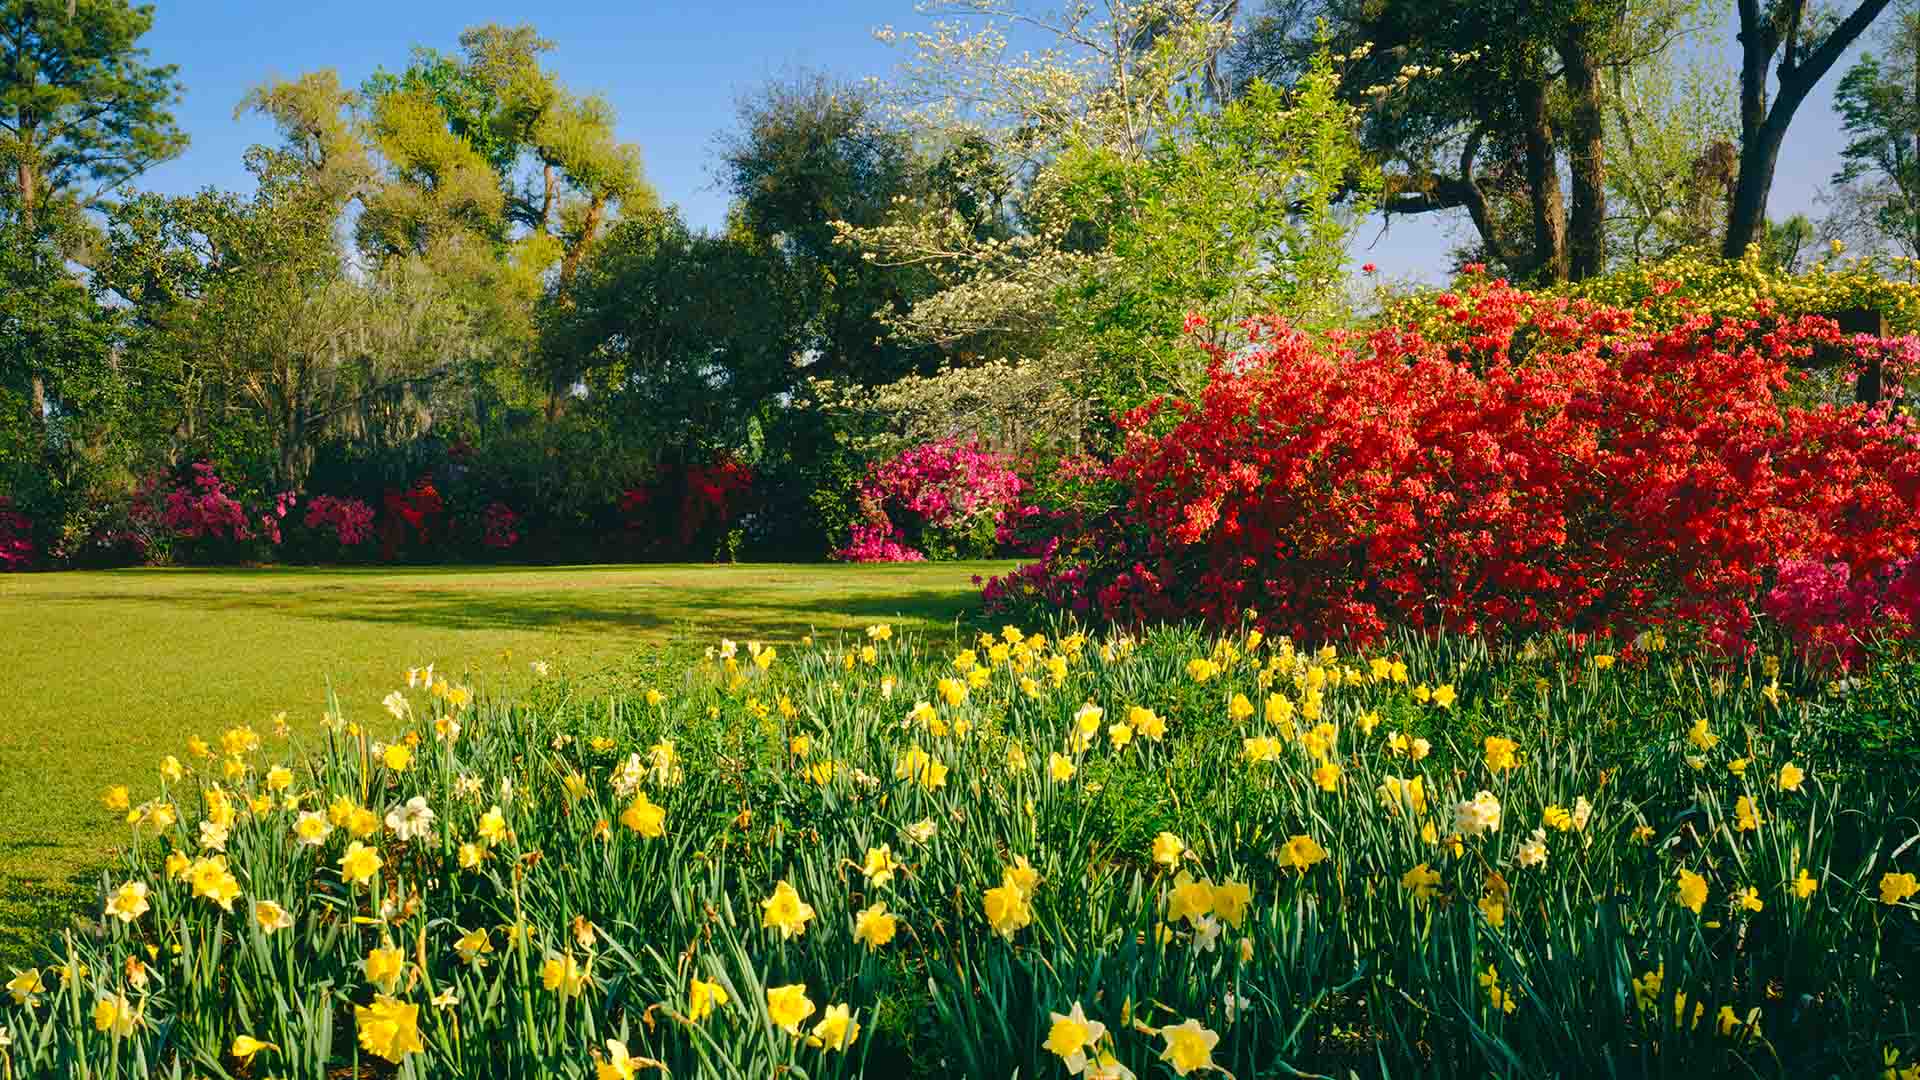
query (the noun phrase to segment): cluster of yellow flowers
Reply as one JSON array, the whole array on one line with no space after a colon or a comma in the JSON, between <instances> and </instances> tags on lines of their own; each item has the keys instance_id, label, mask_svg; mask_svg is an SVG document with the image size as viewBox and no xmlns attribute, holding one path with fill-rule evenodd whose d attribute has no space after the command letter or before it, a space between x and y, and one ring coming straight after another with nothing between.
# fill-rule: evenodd
<instances>
[{"instance_id":1,"label":"cluster of yellow flowers","mask_svg":"<svg viewBox=\"0 0 1920 1080\"><path fill-rule=\"evenodd\" d=\"M310 1049L305 1028L261 1025L312 976L349 1009L361 1053L453 1076L508 1045L536 1071L562 1061L622 1080L651 1069L696 1070L710 1052L786 1069L801 1056L898 1045L885 1008L890 994L963 986L1072 970L1088 955L1159 956L1117 989L1052 973L1029 990L1046 1037L954 1058L1113 1079L1158 1062L1179 1075L1235 1067L1241 1035L1281 1030L1270 982L1331 962L1302 943L1334 940L1356 970L1402 962L1429 937L1448 934L1461 959L1454 988L1421 1007L1461 1011L1493 1033L1547 1015L1536 989L1557 964L1600 963L1565 924L1605 900L1643 940L1614 942L1634 971L1632 1012L1702 1029L1732 1053L1764 1045L1777 986L1719 982L1666 967L1726 924L1763 950L1783 914L1840 942L1866 905L1911 915L1920 880L1885 857L1852 874L1835 864L1825 770L1719 715L1646 740L1674 770L1602 760L1490 717L1465 666L1402 654L1345 655L1247 631L1193 646L1003 627L929 660L878 623L850 642L785 648L722 639L672 690L638 689L644 710L586 709L562 717L477 703L472 691L420 667L382 704L398 730L386 738L330 713L322 750L275 759L262 735L243 725L159 763L159 792L141 803L119 785L103 801L130 830L124 877L102 897L98 942L72 941L60 965L14 972L6 987L18 1016L75 1064L94 1050L57 1026L47 998L82 993L105 1040L281 1064ZM1645 668L1603 653L1566 668L1594 693ZM1777 680L1742 706L1783 718ZM948 1022L956 1041L998 1037ZM205 1006L223 993L247 1004L230 1012Z\"/></svg>"}]
</instances>

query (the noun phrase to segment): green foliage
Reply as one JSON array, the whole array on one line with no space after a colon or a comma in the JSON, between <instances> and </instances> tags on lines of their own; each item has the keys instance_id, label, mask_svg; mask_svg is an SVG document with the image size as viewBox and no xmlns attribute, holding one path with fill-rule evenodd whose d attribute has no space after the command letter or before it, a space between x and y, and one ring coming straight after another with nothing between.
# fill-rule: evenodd
<instances>
[{"instance_id":1,"label":"green foliage","mask_svg":"<svg viewBox=\"0 0 1920 1080\"><path fill-rule=\"evenodd\" d=\"M926 273L863 259L858 251L836 242L836 223L871 225L893 211L896 200L913 198L929 182L906 134L881 127L865 92L813 76L772 82L740 103L738 131L721 142L721 179L734 198L728 232L744 236L785 262L797 304L791 337L796 355L806 355L808 374L875 386L931 365L933 350L890 337L886 320L930 290Z\"/></svg>"},{"instance_id":2,"label":"green foliage","mask_svg":"<svg viewBox=\"0 0 1920 1080\"><path fill-rule=\"evenodd\" d=\"M1913 869L1910 778L1834 755L1818 739L1829 712L1816 675L1780 657L1740 665L1654 640L1631 657L1544 641L1509 650L1469 638L1403 638L1382 654L1348 655L1177 627L1096 640L1057 624L1043 638L1001 631L945 648L882 633L701 655L697 638L635 665L603 695L546 674L521 696L470 701L471 679L441 669L428 689L398 690L377 713L329 696L327 731L303 746L248 724L217 739L230 753L181 754L181 779L131 780L137 829L99 881L104 899L128 881L147 885L146 908L121 919L90 904L83 927L52 944L41 1000L8 1013L21 1069L114 1074L226 1056L238 1034L273 1043L251 1065L311 1073L367 1067L379 1046L355 1012L385 992L414 1007L422 1044L402 1064L414 1076L591 1076L609 1038L683 1076L1033 1076L1059 1071L1051 1018L1078 1008L1107 1028L1099 1047L1139 1076L1160 1071L1166 1030L1186 1018L1220 1036L1206 1063L1235 1075L1543 1075L1574 1061L1622 1077L1856 1075L1911 1050L1919 908L1882 884ZM862 1034L837 1052L804 1039L829 1003L852 1008ZM119 1036L87 1022L97 995L126 993L148 1021ZM162 865L208 833L224 841L226 865L177 880ZM798 1038L770 1019L768 989L798 983L811 1001ZM780 882L812 910L802 930L782 933L765 911ZM900 921L892 941L868 949L852 931L876 901ZM381 822L417 796L435 816L415 838ZM720 983L728 1001L699 1016L688 1001L692 978ZM305 807L342 823L303 846L293 824ZM222 871L235 875L233 911L195 892ZM344 880L352 841L379 854L365 881ZM987 890L1012 892L1024 916L995 926ZM403 969L383 988L368 954L392 946ZM484 964L461 958L455 942L477 928L488 941ZM154 969L145 990L124 981L127 954ZM898 864L886 879L863 870L882 843ZM1456 807L1496 801L1497 829ZM274 931L255 914L271 900L292 922ZM265 798L279 774L308 798Z\"/></svg>"},{"instance_id":3,"label":"green foliage","mask_svg":"<svg viewBox=\"0 0 1920 1080\"><path fill-rule=\"evenodd\" d=\"M1381 184L1355 137L1355 112L1338 99L1339 80L1331 56L1322 48L1299 83L1284 91L1258 81L1216 111L1187 101L1158 145L1138 159L1083 140L1072 144L1056 163L1054 198L1079 220L1102 223L1106 249L1091 271L1060 291L1059 318L1067 333L1086 338L1098 359L1085 378L1103 405L1122 410L1168 390L1191 396L1202 384L1207 358L1186 336L1181 323L1191 313L1207 319L1206 338L1222 346L1235 340L1239 319L1273 313L1307 325L1325 324L1344 316L1346 251L1357 219L1369 211Z\"/></svg>"},{"instance_id":4,"label":"green foliage","mask_svg":"<svg viewBox=\"0 0 1920 1080\"><path fill-rule=\"evenodd\" d=\"M31 221L39 212L92 206L101 194L181 152L188 142L169 111L181 92L174 65L151 66L139 41L152 26L154 10L150 5L135 7L123 0L99 0L69 7L37 0L0 1L0 155L0 190L7 191L10 211Z\"/></svg>"},{"instance_id":5,"label":"green foliage","mask_svg":"<svg viewBox=\"0 0 1920 1080\"><path fill-rule=\"evenodd\" d=\"M658 446L669 457L743 446L749 422L765 400L791 386L793 349L802 309L784 261L738 233L718 236L690 231L675 210L637 212L616 225L575 278L567 294L542 306L539 361L544 379L555 384L584 384L587 398L577 407L596 414L637 444Z\"/></svg>"},{"instance_id":6,"label":"green foliage","mask_svg":"<svg viewBox=\"0 0 1920 1080\"><path fill-rule=\"evenodd\" d=\"M1920 89L1916 89L1916 75L1920 73L1920 10L1908 5L1899 13L1885 39L1884 57L1865 52L1843 75L1834 91L1834 109L1840 116L1847 141L1840 154L1841 166L1833 175L1836 231L1854 236L1870 245L1886 241L1901 255L1920 258L1920 139Z\"/></svg>"}]
</instances>

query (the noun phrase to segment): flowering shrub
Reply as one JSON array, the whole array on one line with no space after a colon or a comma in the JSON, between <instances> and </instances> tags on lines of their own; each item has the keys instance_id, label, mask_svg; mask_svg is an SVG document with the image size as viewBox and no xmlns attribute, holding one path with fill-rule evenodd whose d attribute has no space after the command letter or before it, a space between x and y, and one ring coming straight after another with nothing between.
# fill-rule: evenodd
<instances>
[{"instance_id":1,"label":"flowering shrub","mask_svg":"<svg viewBox=\"0 0 1920 1080\"><path fill-rule=\"evenodd\" d=\"M517 529L521 517L503 502L496 501L489 504L482 513L482 543L486 548L497 551L511 548L520 541L520 534Z\"/></svg>"},{"instance_id":2,"label":"flowering shrub","mask_svg":"<svg viewBox=\"0 0 1920 1080\"><path fill-rule=\"evenodd\" d=\"M625 490L618 506L634 544L655 553L684 554L694 551L699 540L713 540L739 519L753 490L753 470L733 457L724 456L713 462L658 466L654 483Z\"/></svg>"},{"instance_id":3,"label":"flowering shrub","mask_svg":"<svg viewBox=\"0 0 1920 1080\"><path fill-rule=\"evenodd\" d=\"M1276 321L1251 324L1252 349L1215 355L1210 383L1197 402L1156 402L1121 419L1127 442L1110 473L1128 486L1124 505L1049 559L1048 569L991 588L997 603L1064 593L1072 606L1122 620L1200 617L1224 625L1255 609L1264 625L1295 633L1346 633L1367 642L1391 625L1458 631L1533 632L1565 627L1627 631L1671 621L1697 625L1720 647L1743 648L1772 568L1797 557L1844 564L1853 579L1876 576L1920 549L1920 427L1888 408L1783 405L1796 377L1788 362L1817 346L1848 347L1830 321L1809 317L1772 322L1692 318L1667 331L1640 331L1629 311L1482 282L1437 300L1448 321L1428 329L1391 325L1370 335L1315 339Z\"/></svg>"},{"instance_id":4,"label":"flowering shrub","mask_svg":"<svg viewBox=\"0 0 1920 1080\"><path fill-rule=\"evenodd\" d=\"M17 572L32 569L36 553L33 537L33 523L26 515L16 510L10 497L0 495L0 572Z\"/></svg>"},{"instance_id":5,"label":"flowering shrub","mask_svg":"<svg viewBox=\"0 0 1920 1080\"><path fill-rule=\"evenodd\" d=\"M367 503L356 498L321 495L309 500L303 523L310 529L331 531L338 544L344 548L352 548L372 538L374 534L374 511Z\"/></svg>"},{"instance_id":6,"label":"flowering shrub","mask_svg":"<svg viewBox=\"0 0 1920 1080\"><path fill-rule=\"evenodd\" d=\"M328 715L312 746L243 725L199 739L104 793L101 826L121 837L98 896L47 953L8 974L0 1062L20 1077L187 1075L343 1077L1127 1077L1328 1075L1547 1076L1590 1063L1624 1078L1863 1076L1915 1060L1920 888L1911 771L1867 766L1830 740L1836 699L1788 657L1747 664L1655 643L1656 663L1573 649L1408 638L1366 653L1187 628L1097 639L1056 624L930 647L877 625L852 640L716 646L639 666L658 681L605 699L544 672L529 701L486 699L429 665Z\"/></svg>"},{"instance_id":7,"label":"flowering shrub","mask_svg":"<svg viewBox=\"0 0 1920 1080\"><path fill-rule=\"evenodd\" d=\"M1763 607L1767 614L1780 623L1807 655L1849 666L1861 660L1867 642L1863 635L1870 630L1898 637L1910 636L1920 624L1920 558L1910 558L1876 574L1855 578L1847 563L1798 558L1785 560L1777 569L1774 587L1767 593Z\"/></svg>"},{"instance_id":8,"label":"flowering shrub","mask_svg":"<svg viewBox=\"0 0 1920 1080\"><path fill-rule=\"evenodd\" d=\"M926 555L904 544L901 537L893 528L890 522L862 521L851 526L849 545L834 553L834 557L843 561L868 563L881 562L926 562Z\"/></svg>"},{"instance_id":9,"label":"flowering shrub","mask_svg":"<svg viewBox=\"0 0 1920 1080\"><path fill-rule=\"evenodd\" d=\"M857 494L864 521L854 527L852 542L833 556L846 561L915 561L913 555L947 558L990 554L1006 514L1017 506L1024 483L1007 456L991 453L972 443L944 439L911 447L894 457L872 464Z\"/></svg>"},{"instance_id":10,"label":"flowering shrub","mask_svg":"<svg viewBox=\"0 0 1920 1080\"><path fill-rule=\"evenodd\" d=\"M191 465L192 479L188 485L174 488L165 495L160 514L161 523L178 536L192 540L210 538L235 542L251 539L253 534L245 508L229 491L210 463L201 460Z\"/></svg>"},{"instance_id":11,"label":"flowering shrub","mask_svg":"<svg viewBox=\"0 0 1920 1080\"><path fill-rule=\"evenodd\" d=\"M424 547L431 542L432 534L444 510L444 501L430 477L423 476L411 487L404 491L388 490L383 497L385 514L382 526L382 561L393 561L411 534L413 544Z\"/></svg>"}]
</instances>

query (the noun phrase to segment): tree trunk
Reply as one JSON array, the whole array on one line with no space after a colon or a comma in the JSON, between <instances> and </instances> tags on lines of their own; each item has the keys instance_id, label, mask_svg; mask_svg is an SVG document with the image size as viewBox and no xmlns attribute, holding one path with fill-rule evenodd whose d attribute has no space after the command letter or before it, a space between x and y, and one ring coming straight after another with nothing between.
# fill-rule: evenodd
<instances>
[{"instance_id":1,"label":"tree trunk","mask_svg":"<svg viewBox=\"0 0 1920 1080\"><path fill-rule=\"evenodd\" d=\"M564 255L559 277L560 290L564 294L568 289L581 261L593 242L605 215L607 201L604 194L596 192L589 203L584 216L580 235Z\"/></svg>"},{"instance_id":2,"label":"tree trunk","mask_svg":"<svg viewBox=\"0 0 1920 1080\"><path fill-rule=\"evenodd\" d=\"M32 164L24 154L16 167L16 186L19 202L18 215L25 235L31 240L36 224L37 177ZM39 449L43 456L47 450L49 401L44 375L40 370L34 370L30 377L31 422L38 437ZM31 137L29 130L22 128L22 142L29 142Z\"/></svg>"},{"instance_id":3,"label":"tree trunk","mask_svg":"<svg viewBox=\"0 0 1920 1080\"><path fill-rule=\"evenodd\" d=\"M1606 259L1605 244L1606 199L1604 147L1599 69L1584 37L1584 27L1570 31L1559 49L1573 103L1569 135L1569 150L1572 204L1568 241L1570 278L1577 281L1603 273Z\"/></svg>"},{"instance_id":4,"label":"tree trunk","mask_svg":"<svg viewBox=\"0 0 1920 1080\"><path fill-rule=\"evenodd\" d=\"M1785 132L1784 125L1773 125L1770 118L1750 137L1743 136L1736 184L1730 204L1723 254L1730 259L1740 259L1751 246L1764 240L1767 224L1767 202Z\"/></svg>"},{"instance_id":5,"label":"tree trunk","mask_svg":"<svg viewBox=\"0 0 1920 1080\"><path fill-rule=\"evenodd\" d=\"M1525 124L1524 139L1525 172L1533 220L1532 276L1540 282L1549 284L1566 282L1568 273L1565 236L1565 210L1558 177L1557 158L1544 83L1528 79L1517 87Z\"/></svg>"},{"instance_id":6,"label":"tree trunk","mask_svg":"<svg viewBox=\"0 0 1920 1080\"><path fill-rule=\"evenodd\" d=\"M1765 234L1767 203L1785 133L1801 103L1842 54L1889 5L1892 0L1863 0L1808 52L1799 31L1807 14L1808 0L1791 0L1785 13L1757 0L1738 0L1742 62L1740 78L1741 137L1739 171L1730 205L1723 254L1730 259L1740 258ZM1765 93L1774 53L1784 48L1776 73L1778 96L1769 104Z\"/></svg>"}]
</instances>

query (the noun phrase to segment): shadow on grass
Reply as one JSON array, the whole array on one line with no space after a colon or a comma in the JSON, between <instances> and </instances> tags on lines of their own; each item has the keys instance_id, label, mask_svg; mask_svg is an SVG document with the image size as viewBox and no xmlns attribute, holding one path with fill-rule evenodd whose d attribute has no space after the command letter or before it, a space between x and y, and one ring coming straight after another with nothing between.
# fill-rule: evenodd
<instances>
[{"instance_id":1,"label":"shadow on grass","mask_svg":"<svg viewBox=\"0 0 1920 1080\"><path fill-rule=\"evenodd\" d=\"M0 877L0 972L45 964L56 949L60 934L97 908L100 901L100 866L76 868L64 876L10 873ZM52 842L28 841L0 844L0 851L16 853L35 848L54 849L62 846Z\"/></svg>"},{"instance_id":2,"label":"shadow on grass","mask_svg":"<svg viewBox=\"0 0 1920 1080\"><path fill-rule=\"evenodd\" d=\"M470 631L535 630L597 634L614 630L658 636L667 631L694 628L750 633L774 640L793 640L816 629L851 622L912 619L939 627L978 611L978 594L962 580L954 586L898 587L898 582L849 582L845 591L794 588L785 596L779 582L743 580L736 586L687 586L671 582L608 582L576 590L551 590L540 585L504 590L401 586L386 590L315 587L268 591L240 591L216 588L149 592L88 591L62 594L60 602L170 607L222 613L253 613L315 621L398 625L415 624Z\"/></svg>"}]
</instances>

